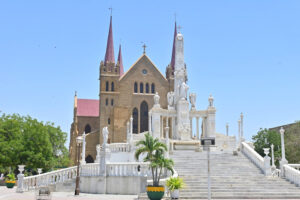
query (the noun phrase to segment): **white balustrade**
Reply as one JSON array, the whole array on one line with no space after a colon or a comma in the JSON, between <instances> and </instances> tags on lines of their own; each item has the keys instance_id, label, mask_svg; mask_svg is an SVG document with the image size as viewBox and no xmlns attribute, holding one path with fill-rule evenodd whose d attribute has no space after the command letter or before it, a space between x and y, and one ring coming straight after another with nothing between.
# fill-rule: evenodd
<instances>
[{"instance_id":1,"label":"white balustrade","mask_svg":"<svg viewBox=\"0 0 300 200\"><path fill-rule=\"evenodd\" d=\"M148 163L138 162L122 162L118 163L108 163L106 168L107 170L107 175L110 176L151 176L151 171Z\"/></svg>"},{"instance_id":2,"label":"white balustrade","mask_svg":"<svg viewBox=\"0 0 300 200\"><path fill-rule=\"evenodd\" d=\"M75 169L77 168L76 166L68 168L42 174L33 176L24 177L23 182L23 190L26 191L30 190L35 189L42 186L47 186L51 184L54 184L66 181L67 180L75 179L77 170Z\"/></svg>"},{"instance_id":3,"label":"white balustrade","mask_svg":"<svg viewBox=\"0 0 300 200\"><path fill-rule=\"evenodd\" d=\"M297 185L298 186L300 186L300 171L294 168L295 167L299 168L299 164L285 164L287 165L283 165L284 174L285 178L286 179L291 182Z\"/></svg>"},{"instance_id":4,"label":"white balustrade","mask_svg":"<svg viewBox=\"0 0 300 200\"><path fill-rule=\"evenodd\" d=\"M264 172L265 171L264 168L264 158L260 155L252 148L247 144L248 143L243 142L241 144L241 150L250 160Z\"/></svg>"},{"instance_id":5,"label":"white balustrade","mask_svg":"<svg viewBox=\"0 0 300 200\"><path fill-rule=\"evenodd\" d=\"M81 167L80 176L99 176L100 174L100 164L98 163L88 163L90 164L82 165Z\"/></svg>"},{"instance_id":6,"label":"white balustrade","mask_svg":"<svg viewBox=\"0 0 300 200\"><path fill-rule=\"evenodd\" d=\"M111 143L110 145L109 143L109 148L111 152L130 152L130 144L128 143Z\"/></svg>"}]
</instances>

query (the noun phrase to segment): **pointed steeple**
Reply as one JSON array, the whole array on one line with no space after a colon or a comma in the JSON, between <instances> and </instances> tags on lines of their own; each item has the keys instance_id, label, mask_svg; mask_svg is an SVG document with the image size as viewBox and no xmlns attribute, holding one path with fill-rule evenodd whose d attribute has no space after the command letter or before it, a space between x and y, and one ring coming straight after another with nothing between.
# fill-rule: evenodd
<instances>
[{"instance_id":1,"label":"pointed steeple","mask_svg":"<svg viewBox=\"0 0 300 200\"><path fill-rule=\"evenodd\" d=\"M122 58L121 45L120 43L119 47L118 60L117 62L119 63L119 67L120 69L119 68L120 75L121 77L124 73L123 62Z\"/></svg>"},{"instance_id":2,"label":"pointed steeple","mask_svg":"<svg viewBox=\"0 0 300 200\"><path fill-rule=\"evenodd\" d=\"M113 40L112 23L112 16L110 16L110 23L108 36L107 43L106 51L105 55L104 64L107 64L105 63L109 62L115 63L114 51Z\"/></svg>"},{"instance_id":3,"label":"pointed steeple","mask_svg":"<svg viewBox=\"0 0 300 200\"><path fill-rule=\"evenodd\" d=\"M172 52L171 63L170 63L173 70L175 69L175 42L177 34L177 25L175 20L175 27L174 32L173 45Z\"/></svg>"}]
</instances>

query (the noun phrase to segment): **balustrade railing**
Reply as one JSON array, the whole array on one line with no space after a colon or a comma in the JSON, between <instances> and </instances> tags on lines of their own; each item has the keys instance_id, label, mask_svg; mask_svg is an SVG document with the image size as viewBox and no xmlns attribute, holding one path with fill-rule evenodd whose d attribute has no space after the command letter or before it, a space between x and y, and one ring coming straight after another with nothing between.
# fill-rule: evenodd
<instances>
[{"instance_id":1,"label":"balustrade railing","mask_svg":"<svg viewBox=\"0 0 300 200\"><path fill-rule=\"evenodd\" d=\"M80 176L99 176L100 174L100 164L98 163L88 163L90 164L81 165L80 172Z\"/></svg>"},{"instance_id":2,"label":"balustrade railing","mask_svg":"<svg viewBox=\"0 0 300 200\"><path fill-rule=\"evenodd\" d=\"M297 185L298 186L300 186L300 171L298 169L299 169L300 165L298 164L287 164L283 166L283 167L285 178L286 179L291 182ZM299 168L297 169L295 168Z\"/></svg>"},{"instance_id":3,"label":"balustrade railing","mask_svg":"<svg viewBox=\"0 0 300 200\"><path fill-rule=\"evenodd\" d=\"M109 163L106 165L107 175L110 176L151 176L151 171L148 163L136 162L127 162L129 163L124 162L122 163Z\"/></svg>"},{"instance_id":4,"label":"balustrade railing","mask_svg":"<svg viewBox=\"0 0 300 200\"><path fill-rule=\"evenodd\" d=\"M38 175L24 177L23 182L23 190L26 191L30 190L35 189L42 186L47 186L49 185L67 181L68 180L75 179L77 170L76 171L76 166L68 168L54 171Z\"/></svg>"},{"instance_id":5,"label":"balustrade railing","mask_svg":"<svg viewBox=\"0 0 300 200\"><path fill-rule=\"evenodd\" d=\"M111 152L130 152L130 144L128 143L111 143L110 145L109 143L109 148Z\"/></svg>"},{"instance_id":6,"label":"balustrade railing","mask_svg":"<svg viewBox=\"0 0 300 200\"><path fill-rule=\"evenodd\" d=\"M260 155L252 148L245 142L242 142L241 145L241 150L250 160L264 172L265 171L264 166L264 158Z\"/></svg>"}]
</instances>

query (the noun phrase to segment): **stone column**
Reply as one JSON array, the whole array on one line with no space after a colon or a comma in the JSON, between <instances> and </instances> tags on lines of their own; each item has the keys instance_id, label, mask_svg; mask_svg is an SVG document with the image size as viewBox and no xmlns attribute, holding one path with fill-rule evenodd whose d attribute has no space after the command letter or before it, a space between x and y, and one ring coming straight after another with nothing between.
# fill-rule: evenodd
<instances>
[{"instance_id":1,"label":"stone column","mask_svg":"<svg viewBox=\"0 0 300 200\"><path fill-rule=\"evenodd\" d=\"M160 108L153 108L152 113L152 136L155 138L161 138L161 116L159 110L156 110Z\"/></svg>"},{"instance_id":2,"label":"stone column","mask_svg":"<svg viewBox=\"0 0 300 200\"><path fill-rule=\"evenodd\" d=\"M95 163L100 163L100 148L101 150L100 144L97 144L96 147L96 151L97 153Z\"/></svg>"},{"instance_id":3,"label":"stone column","mask_svg":"<svg viewBox=\"0 0 300 200\"><path fill-rule=\"evenodd\" d=\"M273 162L275 162L274 159L274 146L275 145L271 144L271 149L272 163L272 168L271 166L272 171L276 169L275 163Z\"/></svg>"},{"instance_id":4,"label":"stone column","mask_svg":"<svg viewBox=\"0 0 300 200\"><path fill-rule=\"evenodd\" d=\"M164 118L165 117L161 116L161 132L160 137L163 138L164 138Z\"/></svg>"},{"instance_id":5,"label":"stone column","mask_svg":"<svg viewBox=\"0 0 300 200\"><path fill-rule=\"evenodd\" d=\"M229 126L227 122L226 127L226 136L228 136L229 132Z\"/></svg>"},{"instance_id":6,"label":"stone column","mask_svg":"<svg viewBox=\"0 0 300 200\"><path fill-rule=\"evenodd\" d=\"M242 112L240 116L241 126L241 142L245 141L244 140L243 133L243 120L244 116Z\"/></svg>"},{"instance_id":7,"label":"stone column","mask_svg":"<svg viewBox=\"0 0 300 200\"><path fill-rule=\"evenodd\" d=\"M166 119L166 120L165 135L166 133L166 143L167 147L166 158L169 158L169 150L170 146L169 143L170 145L169 136L169 129L168 120L168 116Z\"/></svg>"},{"instance_id":8,"label":"stone column","mask_svg":"<svg viewBox=\"0 0 300 200\"><path fill-rule=\"evenodd\" d=\"M240 149L241 143L241 120L238 120L238 143L240 145L238 145Z\"/></svg>"},{"instance_id":9,"label":"stone column","mask_svg":"<svg viewBox=\"0 0 300 200\"><path fill-rule=\"evenodd\" d=\"M81 165L87 164L86 163L85 159L86 147L86 134L84 131L82 137L83 138L82 147L82 152Z\"/></svg>"},{"instance_id":10,"label":"stone column","mask_svg":"<svg viewBox=\"0 0 300 200\"><path fill-rule=\"evenodd\" d=\"M152 127L151 116L151 112L149 112L148 115L149 122L148 123L149 130L149 134L152 135Z\"/></svg>"},{"instance_id":11,"label":"stone column","mask_svg":"<svg viewBox=\"0 0 300 200\"><path fill-rule=\"evenodd\" d=\"M281 147L282 157L280 163L281 174L283 178L285 176L283 166L286 164L288 164L288 162L285 157L285 147L284 138L284 134L285 130L283 128L282 126L280 130L281 140Z\"/></svg>"},{"instance_id":12,"label":"stone column","mask_svg":"<svg viewBox=\"0 0 300 200\"><path fill-rule=\"evenodd\" d=\"M203 137L207 137L207 117L204 117L202 122L203 128Z\"/></svg>"},{"instance_id":13,"label":"stone column","mask_svg":"<svg viewBox=\"0 0 300 200\"><path fill-rule=\"evenodd\" d=\"M198 141L200 139L199 130L199 117L196 117L197 122L196 123L197 139Z\"/></svg>"},{"instance_id":14,"label":"stone column","mask_svg":"<svg viewBox=\"0 0 300 200\"><path fill-rule=\"evenodd\" d=\"M193 138L193 119L194 118L190 117L190 137Z\"/></svg>"},{"instance_id":15,"label":"stone column","mask_svg":"<svg viewBox=\"0 0 300 200\"><path fill-rule=\"evenodd\" d=\"M133 132L133 118L131 114L130 121L130 133L132 136Z\"/></svg>"},{"instance_id":16,"label":"stone column","mask_svg":"<svg viewBox=\"0 0 300 200\"><path fill-rule=\"evenodd\" d=\"M271 158L268 156L269 152L269 148L264 148L264 155L265 153L264 162L264 172L265 176L271 176L272 172L271 174L271 169L270 162Z\"/></svg>"},{"instance_id":17,"label":"stone column","mask_svg":"<svg viewBox=\"0 0 300 200\"><path fill-rule=\"evenodd\" d=\"M208 100L209 100L209 106L207 110L208 116L207 114L206 127L207 133L207 137L215 137L215 116L216 110L213 104L214 100L214 99L211 94Z\"/></svg>"},{"instance_id":18,"label":"stone column","mask_svg":"<svg viewBox=\"0 0 300 200\"><path fill-rule=\"evenodd\" d=\"M23 186L24 176L24 174L22 173L24 170L25 165L18 165L18 169L20 172L17 176L18 180L17 183L17 187L16 192L21 193L23 193L25 190Z\"/></svg>"},{"instance_id":19,"label":"stone column","mask_svg":"<svg viewBox=\"0 0 300 200\"><path fill-rule=\"evenodd\" d=\"M130 123L128 120L126 126L127 124L127 143L129 143L130 137Z\"/></svg>"},{"instance_id":20,"label":"stone column","mask_svg":"<svg viewBox=\"0 0 300 200\"><path fill-rule=\"evenodd\" d=\"M177 136L176 132L174 131L176 131L175 126L176 126L175 123L175 117L172 117L172 138L174 139L178 139Z\"/></svg>"}]
</instances>

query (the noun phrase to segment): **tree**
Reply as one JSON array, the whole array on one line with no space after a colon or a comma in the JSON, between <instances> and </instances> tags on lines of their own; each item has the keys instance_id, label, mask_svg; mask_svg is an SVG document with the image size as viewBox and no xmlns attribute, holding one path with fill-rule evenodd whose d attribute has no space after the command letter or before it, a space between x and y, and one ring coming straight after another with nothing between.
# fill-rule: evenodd
<instances>
[{"instance_id":1,"label":"tree","mask_svg":"<svg viewBox=\"0 0 300 200\"><path fill-rule=\"evenodd\" d=\"M151 171L152 171L153 186L159 186L159 183L162 172L164 168L171 171L173 174L173 167L174 163L173 160L164 158L164 154L167 150L167 146L163 143L159 142L160 141L156 138L154 139L149 133L145 133L145 140L141 140L135 145L140 147L136 150L135 155L136 160L138 160L140 156L141 155L145 153L146 157L144 158L144 162L150 162Z\"/></svg>"},{"instance_id":2,"label":"tree","mask_svg":"<svg viewBox=\"0 0 300 200\"><path fill-rule=\"evenodd\" d=\"M31 173L36 173L37 168L43 168L43 172L48 171L56 167L61 167L69 165L68 151L64 144L67 138L67 133L63 132L58 125L56 128L53 123L48 122L44 123L32 118L29 116L24 117L17 114L7 115L3 114L0 118L0 171L6 173L7 173L9 168L12 168L16 173L17 169L17 165L25 164L27 170L31 171Z\"/></svg>"},{"instance_id":3,"label":"tree","mask_svg":"<svg viewBox=\"0 0 300 200\"><path fill-rule=\"evenodd\" d=\"M271 144L275 145L274 146L274 155L275 163L278 167L279 163L280 158L281 160L281 143L280 134L275 131L273 131L266 129L260 129L258 133L252 137L253 142L254 142L255 151L257 152L263 157L265 156L263 148L270 148L270 154L268 155L271 155Z\"/></svg>"},{"instance_id":4,"label":"tree","mask_svg":"<svg viewBox=\"0 0 300 200\"><path fill-rule=\"evenodd\" d=\"M300 163L300 122L297 122L287 127L284 135L285 139L286 158L289 162L290 163Z\"/></svg>"}]
</instances>

